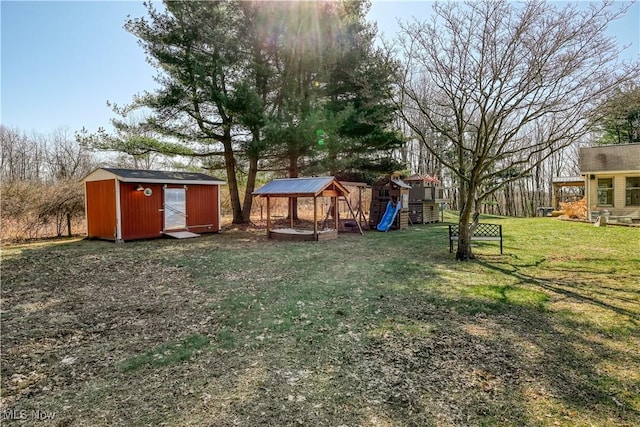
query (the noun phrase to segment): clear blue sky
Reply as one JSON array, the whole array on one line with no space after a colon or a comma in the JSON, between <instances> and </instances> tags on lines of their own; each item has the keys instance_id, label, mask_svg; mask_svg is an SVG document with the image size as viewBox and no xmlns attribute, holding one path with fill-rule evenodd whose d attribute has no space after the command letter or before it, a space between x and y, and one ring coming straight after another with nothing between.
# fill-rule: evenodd
<instances>
[{"instance_id":1,"label":"clear blue sky","mask_svg":"<svg viewBox=\"0 0 640 427\"><path fill-rule=\"evenodd\" d=\"M109 120L114 114L106 105L107 100L120 104L128 103L136 93L153 89L155 70L146 63L144 54L135 37L124 31L123 26L127 16L140 17L146 13L141 1L71 1L67 2L49 1L2 1L0 2L1 24L1 88L0 121L3 125L16 127L26 132L48 133L65 126L72 132L85 127L92 132L101 126L109 128ZM397 31L396 19L409 20L413 16L425 19L432 5L427 1L374 1L369 19L378 22L379 30L389 37L393 37ZM623 44L632 44L627 53L628 58L640 58L640 4L636 3L624 19L616 22L609 32Z\"/></svg>"}]
</instances>

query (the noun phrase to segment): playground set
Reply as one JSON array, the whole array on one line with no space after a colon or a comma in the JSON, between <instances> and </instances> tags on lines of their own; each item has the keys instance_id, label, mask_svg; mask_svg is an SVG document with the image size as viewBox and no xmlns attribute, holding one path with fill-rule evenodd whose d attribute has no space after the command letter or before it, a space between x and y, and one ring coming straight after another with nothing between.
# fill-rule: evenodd
<instances>
[{"instance_id":1,"label":"playground set","mask_svg":"<svg viewBox=\"0 0 640 427\"><path fill-rule=\"evenodd\" d=\"M374 229L385 232L394 229L406 229L410 224L438 222L438 203L443 200L443 191L439 180L428 175L414 174L405 181L393 176L384 177L371 186L371 197L368 223L363 208L363 192L369 188L365 183L355 182L339 181L334 177L318 177L275 179L254 192L253 195L266 199L266 225L268 238L278 240L306 240L317 241L337 238L339 232L358 232L362 234L365 229ZM312 230L294 225L293 199L311 198L313 206ZM281 215L275 215L272 208L274 198L289 198L288 226L276 228L272 219L285 217ZM357 190L357 200L350 202L349 188Z\"/></svg>"},{"instance_id":2,"label":"playground set","mask_svg":"<svg viewBox=\"0 0 640 427\"><path fill-rule=\"evenodd\" d=\"M269 239L295 241L312 241L329 240L337 238L340 225L340 202L346 203L353 223L360 233L363 233L357 214L353 210L348 198L349 192L345 186L333 177L309 177L301 178L275 179L254 192L253 195L266 198L266 221L267 235ZM311 230L294 227L293 205L292 200L301 198L313 198L313 225ZM272 221L271 203L273 198L289 198L289 227L277 228L272 227ZM330 206L323 221L320 226L319 206L320 200L330 198Z\"/></svg>"}]
</instances>

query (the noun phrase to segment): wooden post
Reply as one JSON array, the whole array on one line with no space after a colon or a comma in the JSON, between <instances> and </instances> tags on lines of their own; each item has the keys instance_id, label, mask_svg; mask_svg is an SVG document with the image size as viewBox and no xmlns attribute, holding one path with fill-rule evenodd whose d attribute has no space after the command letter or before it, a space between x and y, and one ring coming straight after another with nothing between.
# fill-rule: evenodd
<instances>
[{"instance_id":1,"label":"wooden post","mask_svg":"<svg viewBox=\"0 0 640 427\"><path fill-rule=\"evenodd\" d=\"M314 223L314 227L313 231L314 235L314 240L318 240L318 223L317 202L317 198L315 195L313 198L313 208L314 214L313 219Z\"/></svg>"},{"instance_id":2,"label":"wooden post","mask_svg":"<svg viewBox=\"0 0 640 427\"><path fill-rule=\"evenodd\" d=\"M362 236L364 234L361 226L359 220L353 210L347 197L345 195L345 200L346 202L350 212L355 221L359 231Z\"/></svg>"},{"instance_id":3,"label":"wooden post","mask_svg":"<svg viewBox=\"0 0 640 427\"><path fill-rule=\"evenodd\" d=\"M267 235L269 238L270 232L270 198L271 197L267 196L266 208L267 222L266 226L267 228Z\"/></svg>"},{"instance_id":4,"label":"wooden post","mask_svg":"<svg viewBox=\"0 0 640 427\"><path fill-rule=\"evenodd\" d=\"M335 222L335 230L337 231L339 227L339 216L338 201L338 197L333 197L334 202Z\"/></svg>"},{"instance_id":5,"label":"wooden post","mask_svg":"<svg viewBox=\"0 0 640 427\"><path fill-rule=\"evenodd\" d=\"M288 205L290 224L290 228L293 229L294 227L294 214L293 216L294 211L294 207L293 198L289 198L288 201L289 201Z\"/></svg>"}]
</instances>

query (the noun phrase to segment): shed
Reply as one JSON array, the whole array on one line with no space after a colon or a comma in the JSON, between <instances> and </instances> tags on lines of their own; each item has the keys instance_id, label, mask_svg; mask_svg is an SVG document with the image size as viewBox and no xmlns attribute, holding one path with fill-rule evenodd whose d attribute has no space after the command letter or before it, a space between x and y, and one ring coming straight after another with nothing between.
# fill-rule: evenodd
<instances>
[{"instance_id":1,"label":"shed","mask_svg":"<svg viewBox=\"0 0 640 427\"><path fill-rule=\"evenodd\" d=\"M346 197L349 193L345 186L333 177L311 177L276 179L266 184L259 189L253 192L253 195L266 198L267 218L267 234L269 239L284 240L309 240L314 241L332 239L337 238L339 218L338 209L334 209L334 228L319 229L318 198L323 197L328 197L332 199L331 205L335 207L340 199L348 201ZM287 198L291 199L304 197L313 198L313 230L294 229L293 218L290 211L290 228L278 229L271 229L271 198ZM349 204L350 209L355 221L355 215Z\"/></svg>"},{"instance_id":2,"label":"shed","mask_svg":"<svg viewBox=\"0 0 640 427\"><path fill-rule=\"evenodd\" d=\"M88 237L120 242L130 240L154 238L169 235L176 237L186 237L194 233L217 232L221 229L220 187L225 181L200 173L108 168L98 168L85 177L82 181L85 187L85 205Z\"/></svg>"}]
</instances>

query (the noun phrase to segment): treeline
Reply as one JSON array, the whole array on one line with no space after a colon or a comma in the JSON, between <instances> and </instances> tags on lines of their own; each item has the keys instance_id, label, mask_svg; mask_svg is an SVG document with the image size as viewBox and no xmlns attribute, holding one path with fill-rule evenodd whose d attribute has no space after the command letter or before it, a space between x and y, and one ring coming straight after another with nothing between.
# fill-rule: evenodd
<instances>
[{"instance_id":1,"label":"treeline","mask_svg":"<svg viewBox=\"0 0 640 427\"><path fill-rule=\"evenodd\" d=\"M538 208L552 206L552 179L561 176L579 176L578 152L579 146L587 146L600 141L595 142L579 142L555 152L547 158L539 160L530 173L504 185L504 187L493 193L480 207L480 212L489 214L530 217L539 215ZM393 153L397 160L406 166L406 175L413 172L435 175L443 181L449 209L460 210L458 194L459 180L432 155L423 145L414 140L410 140Z\"/></svg>"},{"instance_id":2,"label":"treeline","mask_svg":"<svg viewBox=\"0 0 640 427\"><path fill-rule=\"evenodd\" d=\"M0 137L2 154L0 164L0 189L2 200L1 224L3 241L12 241L52 236L59 236L84 232L78 225L84 215L84 196L80 179L96 167L97 163L93 154L78 144L73 134L63 128L46 135L29 135L21 130L0 125Z\"/></svg>"}]
</instances>

